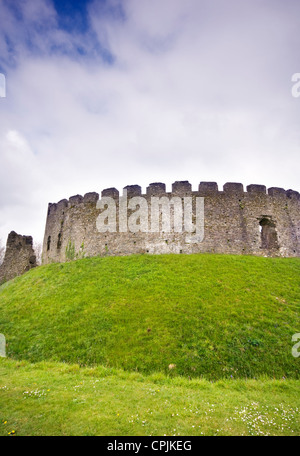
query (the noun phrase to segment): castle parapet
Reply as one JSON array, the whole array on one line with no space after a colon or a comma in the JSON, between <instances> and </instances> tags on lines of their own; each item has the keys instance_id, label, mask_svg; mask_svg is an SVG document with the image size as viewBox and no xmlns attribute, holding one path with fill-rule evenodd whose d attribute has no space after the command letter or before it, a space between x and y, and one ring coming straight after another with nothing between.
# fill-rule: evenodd
<instances>
[{"instance_id":1,"label":"castle parapet","mask_svg":"<svg viewBox=\"0 0 300 456\"><path fill-rule=\"evenodd\" d=\"M276 196L280 195L284 196L286 195L286 191L282 188L274 187L272 187L268 189L268 195L272 196Z\"/></svg>"},{"instance_id":2,"label":"castle parapet","mask_svg":"<svg viewBox=\"0 0 300 456\"><path fill-rule=\"evenodd\" d=\"M218 184L215 182L200 182L198 189L199 192L203 194L219 193L218 192Z\"/></svg>"},{"instance_id":3,"label":"castle parapet","mask_svg":"<svg viewBox=\"0 0 300 456\"><path fill-rule=\"evenodd\" d=\"M57 203L57 208L55 209L60 210L65 210L63 209L67 208L68 204L68 200L66 199L64 199L62 200Z\"/></svg>"},{"instance_id":4,"label":"castle parapet","mask_svg":"<svg viewBox=\"0 0 300 456\"><path fill-rule=\"evenodd\" d=\"M290 189L286 191L286 194L288 198L298 200L300 199L300 195L299 192L298 192Z\"/></svg>"},{"instance_id":5,"label":"castle parapet","mask_svg":"<svg viewBox=\"0 0 300 456\"><path fill-rule=\"evenodd\" d=\"M138 185L129 185L125 187L122 189L127 191L127 197L129 198L137 196L141 196L142 192L141 191L141 187Z\"/></svg>"},{"instance_id":6,"label":"castle parapet","mask_svg":"<svg viewBox=\"0 0 300 456\"><path fill-rule=\"evenodd\" d=\"M96 203L99 199L99 194L96 192L88 192L90 193L86 193L83 198L84 203Z\"/></svg>"},{"instance_id":7,"label":"castle parapet","mask_svg":"<svg viewBox=\"0 0 300 456\"><path fill-rule=\"evenodd\" d=\"M63 199L56 203L49 203L48 206L48 216L56 212L57 211L62 211L68 207L69 202L67 199Z\"/></svg>"},{"instance_id":8,"label":"castle parapet","mask_svg":"<svg viewBox=\"0 0 300 456\"><path fill-rule=\"evenodd\" d=\"M251 184L246 187L247 191L247 192L252 193L262 193L266 194L266 186L263 185Z\"/></svg>"},{"instance_id":9,"label":"castle parapet","mask_svg":"<svg viewBox=\"0 0 300 456\"><path fill-rule=\"evenodd\" d=\"M231 183L225 183L223 187L223 191L226 193L242 193L244 192L243 185L244 184L238 183L233 183L229 182Z\"/></svg>"},{"instance_id":10,"label":"castle parapet","mask_svg":"<svg viewBox=\"0 0 300 456\"><path fill-rule=\"evenodd\" d=\"M48 203L48 216L54 212L55 212L57 208L57 204L55 203Z\"/></svg>"},{"instance_id":11,"label":"castle parapet","mask_svg":"<svg viewBox=\"0 0 300 456\"><path fill-rule=\"evenodd\" d=\"M146 192L146 194L149 196L153 196L160 195L166 193L166 185L163 183L152 183L147 187Z\"/></svg>"},{"instance_id":12,"label":"castle parapet","mask_svg":"<svg viewBox=\"0 0 300 456\"><path fill-rule=\"evenodd\" d=\"M113 187L114 188L110 188L104 189L101 193L101 197L108 197L115 198L119 198L119 191L117 189Z\"/></svg>"},{"instance_id":13,"label":"castle parapet","mask_svg":"<svg viewBox=\"0 0 300 456\"><path fill-rule=\"evenodd\" d=\"M81 195L76 195L74 196L73 196L69 198L69 202L71 206L74 206L83 202L83 196Z\"/></svg>"},{"instance_id":14,"label":"castle parapet","mask_svg":"<svg viewBox=\"0 0 300 456\"><path fill-rule=\"evenodd\" d=\"M192 187L189 181L175 181L172 185L172 193L176 194L180 194L191 193L192 189Z\"/></svg>"}]
</instances>

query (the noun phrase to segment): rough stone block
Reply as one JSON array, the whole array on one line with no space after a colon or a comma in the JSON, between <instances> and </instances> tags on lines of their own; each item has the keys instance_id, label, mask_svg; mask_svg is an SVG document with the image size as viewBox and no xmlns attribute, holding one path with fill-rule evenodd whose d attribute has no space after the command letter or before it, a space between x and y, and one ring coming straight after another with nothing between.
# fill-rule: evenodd
<instances>
[{"instance_id":1,"label":"rough stone block","mask_svg":"<svg viewBox=\"0 0 300 456\"><path fill-rule=\"evenodd\" d=\"M266 194L266 186L263 185L251 184L246 187L247 191L247 192L252 193L262 193Z\"/></svg>"},{"instance_id":2,"label":"rough stone block","mask_svg":"<svg viewBox=\"0 0 300 456\"><path fill-rule=\"evenodd\" d=\"M60 210L64 210L66 209L68 205L68 200L66 199L64 199L62 200L57 203L57 208L58 212Z\"/></svg>"},{"instance_id":3,"label":"rough stone block","mask_svg":"<svg viewBox=\"0 0 300 456\"><path fill-rule=\"evenodd\" d=\"M295 191L291 189L290 189L286 191L286 194L288 198L293 199L299 200L300 199L300 195L299 192Z\"/></svg>"},{"instance_id":4,"label":"rough stone block","mask_svg":"<svg viewBox=\"0 0 300 456\"><path fill-rule=\"evenodd\" d=\"M192 191L192 187L190 183L187 181L177 181L172 184L172 193L180 194L183 193L189 193Z\"/></svg>"},{"instance_id":5,"label":"rough stone block","mask_svg":"<svg viewBox=\"0 0 300 456\"><path fill-rule=\"evenodd\" d=\"M96 203L99 199L99 194L95 192L90 192L85 194L83 199L84 203Z\"/></svg>"},{"instance_id":6,"label":"rough stone block","mask_svg":"<svg viewBox=\"0 0 300 456\"><path fill-rule=\"evenodd\" d=\"M83 202L83 197L80 195L76 195L71 197L70 196L69 201L70 205L73 206L77 205Z\"/></svg>"},{"instance_id":7,"label":"rough stone block","mask_svg":"<svg viewBox=\"0 0 300 456\"><path fill-rule=\"evenodd\" d=\"M108 189L104 189L101 193L101 197L106 197L119 198L119 191L115 188L106 188Z\"/></svg>"},{"instance_id":8,"label":"rough stone block","mask_svg":"<svg viewBox=\"0 0 300 456\"><path fill-rule=\"evenodd\" d=\"M268 193L270 196L285 195L286 193L286 192L283 188L273 187L268 189Z\"/></svg>"},{"instance_id":9,"label":"rough stone block","mask_svg":"<svg viewBox=\"0 0 300 456\"><path fill-rule=\"evenodd\" d=\"M217 193L218 191L218 184L215 182L200 182L198 189L198 191L204 194L209 193Z\"/></svg>"},{"instance_id":10,"label":"rough stone block","mask_svg":"<svg viewBox=\"0 0 300 456\"><path fill-rule=\"evenodd\" d=\"M151 183L147 188L146 193L148 194L146 195L153 196L158 195L166 193L166 185L163 183Z\"/></svg>"},{"instance_id":11,"label":"rough stone block","mask_svg":"<svg viewBox=\"0 0 300 456\"><path fill-rule=\"evenodd\" d=\"M137 196L141 196L141 187L138 185L129 185L125 187L124 186L124 190L127 190L127 197L131 198L132 197Z\"/></svg>"},{"instance_id":12,"label":"rough stone block","mask_svg":"<svg viewBox=\"0 0 300 456\"><path fill-rule=\"evenodd\" d=\"M223 187L223 191L226 193L243 193L243 184L239 183L225 183Z\"/></svg>"}]
</instances>

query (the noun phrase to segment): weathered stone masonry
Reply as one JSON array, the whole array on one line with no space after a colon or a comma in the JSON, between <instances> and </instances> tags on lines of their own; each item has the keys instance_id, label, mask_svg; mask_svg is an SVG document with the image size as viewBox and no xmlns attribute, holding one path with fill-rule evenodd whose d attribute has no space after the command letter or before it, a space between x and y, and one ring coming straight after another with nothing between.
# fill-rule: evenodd
<instances>
[{"instance_id":1,"label":"weathered stone masonry","mask_svg":"<svg viewBox=\"0 0 300 456\"><path fill-rule=\"evenodd\" d=\"M13 230L9 235L7 240L5 256L4 260L0 268L0 284L22 274L32 268L37 266L36 261L36 257L33 248L33 241L31 236L23 236L16 233Z\"/></svg>"},{"instance_id":2,"label":"weathered stone masonry","mask_svg":"<svg viewBox=\"0 0 300 456\"><path fill-rule=\"evenodd\" d=\"M49 204L43 247L43 263L62 262L86 256L125 255L140 253L160 254L165 253L197 253L204 252L234 254L248 254L268 256L300 257L300 194L296 191L273 187L268 189L262 185L248 185L245 192L242 183L226 183L223 187L223 191L219 191L216 182L201 182L197 191L193 191L189 182L174 182L171 192L166 192L165 184L159 183L150 184L143 196L139 185L125 187L128 199L134 196L146 197L149 207L151 206L151 196L183 197L191 196L195 202L196 197L204 197L204 240L196 245L187 243L185 233L170 232L148 233L139 231L135 233L129 232L101 233L97 230L96 221L100 211L96 206L99 197L99 193L88 193L83 196L77 195L54 204ZM109 196L115 199L118 208L119 202L119 191L114 188L102 190L101 197ZM134 211L128 210L128 217Z\"/></svg>"}]
</instances>

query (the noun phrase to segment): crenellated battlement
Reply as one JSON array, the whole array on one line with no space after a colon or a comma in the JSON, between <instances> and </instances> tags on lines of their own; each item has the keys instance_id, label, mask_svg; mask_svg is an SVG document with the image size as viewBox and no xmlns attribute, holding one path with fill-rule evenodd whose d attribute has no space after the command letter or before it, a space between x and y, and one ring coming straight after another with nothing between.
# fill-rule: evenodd
<instances>
[{"instance_id":1,"label":"crenellated battlement","mask_svg":"<svg viewBox=\"0 0 300 456\"><path fill-rule=\"evenodd\" d=\"M48 206L48 210L43 249L43 263L69 260L67 252L71 245L76 257L99 255L125 255L135 253L182 253L207 252L262 255L269 256L300 256L300 193L294 190L272 187L267 189L265 185L257 184L250 184L245 187L242 183L226 182L220 190L216 182L200 182L197 189L193 189L189 181L175 181L171 187L171 191L167 192L165 183L157 182L149 184L144 194L140 185L126 185L121 192L115 187L103 189L101 193L91 192L84 195L75 195ZM133 197L144 197L149 208L149 221L151 217L152 199L167 197L170 202L170 216L174 216L173 204L177 197L181 197L184 203L190 196L195 220L196 200L202 198L204 202L204 238L199 244L188 242L184 230L177 232L172 225L170 232L153 233L148 227L144 231L137 226L135 232L125 232L124 228L119 231L119 224L125 225L116 209L116 232L98 232L97 227L97 219L103 210L97 203L103 198L112 198L116 203L116 208L123 205L122 217L124 217L124 198L125 194L128 202ZM126 212L127 221L136 211L131 206Z\"/></svg>"},{"instance_id":2,"label":"crenellated battlement","mask_svg":"<svg viewBox=\"0 0 300 456\"><path fill-rule=\"evenodd\" d=\"M168 196L172 195L210 196L213 194L241 194L265 194L274 197L286 197L290 199L300 200L300 193L290 189L286 190L278 187L272 187L267 189L265 185L252 184L248 185L245 192L243 183L236 183L228 182L223 185L223 190L219 190L217 182L199 182L198 191L192 191L192 185L187 181L177 181L172 184L172 192L166 192L166 184L162 183L151 183L146 189L146 193L142 195L142 188L138 185L129 185L124 187L122 195L124 195L124 190L127 190L127 197L141 196L145 197L154 196ZM63 210L80 204L91 203L96 204L100 195L96 192L90 192L83 196L78 194L62 200L57 203L49 203L48 207L49 213L58 210ZM101 190L101 197L106 197L119 198L121 194L115 187Z\"/></svg>"}]
</instances>

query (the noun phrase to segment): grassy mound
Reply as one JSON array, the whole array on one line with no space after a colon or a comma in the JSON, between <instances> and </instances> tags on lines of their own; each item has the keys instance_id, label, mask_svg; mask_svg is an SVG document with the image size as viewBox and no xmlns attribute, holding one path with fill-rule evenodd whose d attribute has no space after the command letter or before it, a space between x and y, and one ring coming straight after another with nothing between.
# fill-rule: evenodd
<instances>
[{"instance_id":1,"label":"grassy mound","mask_svg":"<svg viewBox=\"0 0 300 456\"><path fill-rule=\"evenodd\" d=\"M31 362L48 360L89 365L97 364L147 373L160 371L172 375L203 376L207 379L254 377L265 375L277 378L299 378L300 364L291 354L293 333L300 332L300 259L293 259L199 254L195 255L175 255L90 258L64 264L54 264L37 268L0 287L0 332L6 336L8 357L16 359L25 359Z\"/></svg>"}]
</instances>

